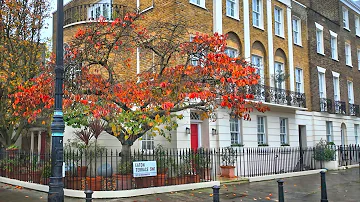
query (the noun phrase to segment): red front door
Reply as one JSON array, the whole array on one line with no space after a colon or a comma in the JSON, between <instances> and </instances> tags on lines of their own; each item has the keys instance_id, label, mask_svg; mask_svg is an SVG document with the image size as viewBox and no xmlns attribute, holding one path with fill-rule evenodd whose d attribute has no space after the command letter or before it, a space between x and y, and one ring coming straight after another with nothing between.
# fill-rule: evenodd
<instances>
[{"instance_id":1,"label":"red front door","mask_svg":"<svg viewBox=\"0 0 360 202\"><path fill-rule=\"evenodd\" d=\"M197 150L198 148L198 125L196 124L191 124L191 147L193 150Z\"/></svg>"}]
</instances>

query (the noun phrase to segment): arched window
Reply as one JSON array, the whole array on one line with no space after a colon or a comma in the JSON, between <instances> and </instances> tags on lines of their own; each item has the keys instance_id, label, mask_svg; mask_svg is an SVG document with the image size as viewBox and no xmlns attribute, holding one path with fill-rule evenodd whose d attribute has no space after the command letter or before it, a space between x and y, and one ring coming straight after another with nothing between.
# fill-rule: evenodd
<instances>
[{"instance_id":1,"label":"arched window","mask_svg":"<svg viewBox=\"0 0 360 202\"><path fill-rule=\"evenodd\" d=\"M274 73L273 78L274 86L279 89L285 89L286 87L286 82L288 75L286 69L286 56L283 50L281 49L277 49L275 53L274 64Z\"/></svg>"}]
</instances>

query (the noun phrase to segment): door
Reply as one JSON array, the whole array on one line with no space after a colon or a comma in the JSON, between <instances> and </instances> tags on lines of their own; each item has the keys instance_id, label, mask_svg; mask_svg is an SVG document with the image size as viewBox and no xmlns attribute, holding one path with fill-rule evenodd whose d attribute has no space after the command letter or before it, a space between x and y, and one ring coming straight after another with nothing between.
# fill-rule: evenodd
<instances>
[{"instance_id":1,"label":"door","mask_svg":"<svg viewBox=\"0 0 360 202\"><path fill-rule=\"evenodd\" d=\"M305 170L304 169L304 160L305 162L304 153L304 148L305 150L307 145L306 134L306 126L304 125L299 125L299 129L298 127L299 133L299 140L300 154L299 158L300 158L298 163L299 169L298 167L299 171Z\"/></svg>"},{"instance_id":2,"label":"door","mask_svg":"<svg viewBox=\"0 0 360 202\"><path fill-rule=\"evenodd\" d=\"M191 124L191 149L196 150L198 149L198 124Z\"/></svg>"},{"instance_id":3,"label":"door","mask_svg":"<svg viewBox=\"0 0 360 202\"><path fill-rule=\"evenodd\" d=\"M343 146L347 144L347 136L346 125L343 123L342 122L341 129L341 145L343 145Z\"/></svg>"}]
</instances>

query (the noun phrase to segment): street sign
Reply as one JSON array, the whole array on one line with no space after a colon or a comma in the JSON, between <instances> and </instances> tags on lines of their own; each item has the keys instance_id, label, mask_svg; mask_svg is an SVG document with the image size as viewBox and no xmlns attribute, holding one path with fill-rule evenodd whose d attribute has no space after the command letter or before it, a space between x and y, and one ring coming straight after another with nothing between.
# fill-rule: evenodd
<instances>
[{"instance_id":1,"label":"street sign","mask_svg":"<svg viewBox=\"0 0 360 202\"><path fill-rule=\"evenodd\" d=\"M157 176L157 170L156 161L135 161L137 162L133 162L133 177L142 177Z\"/></svg>"}]
</instances>

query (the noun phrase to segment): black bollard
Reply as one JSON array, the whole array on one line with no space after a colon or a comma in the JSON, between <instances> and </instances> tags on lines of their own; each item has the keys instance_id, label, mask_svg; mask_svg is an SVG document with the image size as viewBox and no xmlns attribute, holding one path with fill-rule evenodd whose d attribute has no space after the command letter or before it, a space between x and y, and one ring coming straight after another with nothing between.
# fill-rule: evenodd
<instances>
[{"instance_id":1,"label":"black bollard","mask_svg":"<svg viewBox=\"0 0 360 202\"><path fill-rule=\"evenodd\" d=\"M86 195L86 202L92 202L92 197L93 191L91 190L87 190L84 192Z\"/></svg>"},{"instance_id":2,"label":"black bollard","mask_svg":"<svg viewBox=\"0 0 360 202\"><path fill-rule=\"evenodd\" d=\"M283 202L285 201L284 198L284 192L283 185L284 181L280 179L281 180L276 181L278 182L278 194L279 202Z\"/></svg>"},{"instance_id":3,"label":"black bollard","mask_svg":"<svg viewBox=\"0 0 360 202\"><path fill-rule=\"evenodd\" d=\"M328 202L327 195L326 185L325 172L323 171L319 172L321 173L321 202Z\"/></svg>"},{"instance_id":4,"label":"black bollard","mask_svg":"<svg viewBox=\"0 0 360 202\"><path fill-rule=\"evenodd\" d=\"M220 202L219 192L220 188L220 186L216 185L215 185L212 187L213 191L213 202Z\"/></svg>"}]
</instances>

